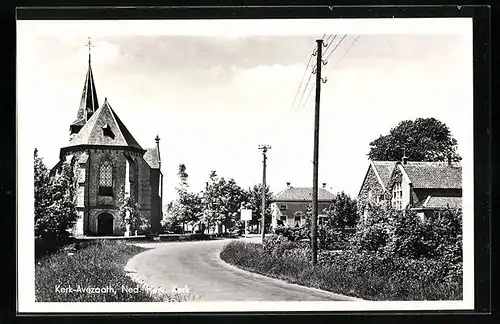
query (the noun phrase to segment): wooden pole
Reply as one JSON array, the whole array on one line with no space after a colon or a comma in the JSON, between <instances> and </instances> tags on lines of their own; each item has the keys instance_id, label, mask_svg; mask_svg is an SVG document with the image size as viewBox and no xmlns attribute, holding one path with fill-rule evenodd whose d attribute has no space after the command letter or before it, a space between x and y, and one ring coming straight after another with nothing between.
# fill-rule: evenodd
<instances>
[{"instance_id":1,"label":"wooden pole","mask_svg":"<svg viewBox=\"0 0 500 324\"><path fill-rule=\"evenodd\" d=\"M318 174L319 140L319 126L320 108L321 78L322 54L323 40L319 39L317 42L317 52L316 77L316 93L315 108L314 131L314 149L313 172L313 187L312 198L313 202L312 219L311 231L312 257L312 263L317 264L317 255L318 251L317 240L318 233L317 232L318 210Z\"/></svg>"}]
</instances>

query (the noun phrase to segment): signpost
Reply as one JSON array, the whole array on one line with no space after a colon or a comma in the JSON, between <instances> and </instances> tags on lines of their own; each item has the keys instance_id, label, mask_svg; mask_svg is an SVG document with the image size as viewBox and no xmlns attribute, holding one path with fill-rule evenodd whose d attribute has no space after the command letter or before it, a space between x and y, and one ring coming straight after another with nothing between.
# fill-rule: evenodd
<instances>
[{"instance_id":1,"label":"signpost","mask_svg":"<svg viewBox=\"0 0 500 324\"><path fill-rule=\"evenodd\" d=\"M250 209L242 209L241 212L241 220L244 220L245 224L244 226L245 228L245 239L247 236L247 221L251 220L252 218L252 210Z\"/></svg>"}]
</instances>

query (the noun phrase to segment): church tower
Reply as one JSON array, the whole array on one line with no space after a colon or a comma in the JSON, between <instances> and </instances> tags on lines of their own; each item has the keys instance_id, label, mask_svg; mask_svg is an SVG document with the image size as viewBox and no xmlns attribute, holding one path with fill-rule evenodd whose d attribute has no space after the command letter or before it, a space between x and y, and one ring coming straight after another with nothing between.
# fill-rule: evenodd
<instances>
[{"instance_id":1,"label":"church tower","mask_svg":"<svg viewBox=\"0 0 500 324\"><path fill-rule=\"evenodd\" d=\"M76 178L76 210L78 218L72 232L76 236L95 236L134 235L136 230L140 233L157 233L161 232L162 204L162 189L163 179L159 151L159 137L155 137L156 147L144 148L139 144L111 106L108 99L99 107L91 65L90 48L91 44L89 40L89 53L88 68L76 120L70 125L70 141L60 149L60 160L54 169L59 171L64 163L72 163ZM127 197L140 206L140 214L149 221L139 229L131 230L120 214L120 207Z\"/></svg>"},{"instance_id":2,"label":"church tower","mask_svg":"<svg viewBox=\"0 0 500 324\"><path fill-rule=\"evenodd\" d=\"M91 117L99 107L97 95L94 81L93 72L91 66L91 46L90 37L87 46L89 47L88 62L88 68L83 89L80 103L76 118L70 126L70 139L72 139L80 130L83 126Z\"/></svg>"}]
</instances>

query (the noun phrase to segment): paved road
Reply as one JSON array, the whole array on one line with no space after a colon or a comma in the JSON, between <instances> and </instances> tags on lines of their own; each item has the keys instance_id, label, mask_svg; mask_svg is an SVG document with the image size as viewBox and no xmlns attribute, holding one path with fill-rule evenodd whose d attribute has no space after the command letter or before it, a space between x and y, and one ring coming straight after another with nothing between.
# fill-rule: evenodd
<instances>
[{"instance_id":1,"label":"paved road","mask_svg":"<svg viewBox=\"0 0 500 324\"><path fill-rule=\"evenodd\" d=\"M219 254L222 247L231 240L216 240L212 241L180 242L139 244L152 249L139 254L130 259L125 269L130 274L150 286L159 287L171 291L174 286L181 287L187 286L197 297L198 301L318 301L341 300L354 300L352 298L301 286L270 278L244 271L229 265L220 259Z\"/></svg>"}]
</instances>

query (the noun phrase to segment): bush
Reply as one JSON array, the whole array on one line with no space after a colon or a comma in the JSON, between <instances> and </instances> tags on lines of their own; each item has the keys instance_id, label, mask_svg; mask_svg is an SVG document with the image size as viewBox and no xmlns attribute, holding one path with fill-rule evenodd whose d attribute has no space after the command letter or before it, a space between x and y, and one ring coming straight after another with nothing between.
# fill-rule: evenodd
<instances>
[{"instance_id":1,"label":"bush","mask_svg":"<svg viewBox=\"0 0 500 324\"><path fill-rule=\"evenodd\" d=\"M294 228L282 226L278 226L275 230L275 234L280 235L286 238L292 242L304 241L305 240L310 240L310 228L306 226L302 227Z\"/></svg>"},{"instance_id":2,"label":"bush","mask_svg":"<svg viewBox=\"0 0 500 324\"><path fill-rule=\"evenodd\" d=\"M220 256L225 261L248 270L295 283L339 293L371 300L456 300L462 298L462 289L461 268L451 266L445 262L437 260L417 260L406 258L392 258L382 253L376 253L364 252L360 254L353 251L342 252L328 251L322 251L318 256L318 264L314 267L310 262L310 249L306 247L292 247L295 243L278 236L263 246L255 244L240 242L232 242L225 246ZM281 248L285 247L281 253L270 250L272 246Z\"/></svg>"},{"instance_id":3,"label":"bush","mask_svg":"<svg viewBox=\"0 0 500 324\"><path fill-rule=\"evenodd\" d=\"M462 262L462 211L458 209L448 209L437 212L430 218L423 221L411 210L400 211L390 210L386 211L378 208L372 208L368 220L357 225L356 233L350 242L355 252L385 252L388 256L418 259L424 258L435 259L445 259L452 263Z\"/></svg>"},{"instance_id":4,"label":"bush","mask_svg":"<svg viewBox=\"0 0 500 324\"><path fill-rule=\"evenodd\" d=\"M447 209L436 213L424 222L412 211L385 210L373 208L367 221L358 225L355 233L349 240L349 234L332 228L324 227L319 229L319 241L321 249L343 246L344 252L320 250L318 257L318 265L314 266L310 264L311 251L308 243L301 242L307 232L303 229L277 228L276 234L266 239L263 247L248 244L238 257L234 257L240 247L237 243L227 246L221 255L226 261L253 271L305 285L373 300L462 300L462 210Z\"/></svg>"}]
</instances>

